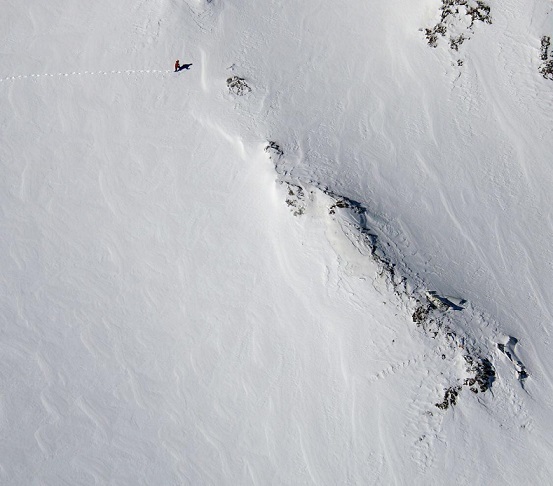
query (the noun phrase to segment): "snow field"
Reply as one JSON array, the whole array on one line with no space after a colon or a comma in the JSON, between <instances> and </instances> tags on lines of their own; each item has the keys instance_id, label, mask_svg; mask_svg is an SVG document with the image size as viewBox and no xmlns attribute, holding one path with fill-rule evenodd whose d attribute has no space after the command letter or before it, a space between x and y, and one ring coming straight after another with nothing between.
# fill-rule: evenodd
<instances>
[{"instance_id":1,"label":"snow field","mask_svg":"<svg viewBox=\"0 0 553 486\"><path fill-rule=\"evenodd\" d=\"M280 201L270 165L263 156L241 156L243 144L216 125L195 119L185 105L174 108L169 120L183 131L163 134L156 129L161 113L167 114L170 96L134 97L142 90L141 79L111 78L103 85L69 88L79 92L79 102L64 105L64 111L38 110L32 97L28 109L45 117L36 117L27 136L39 136L46 126L52 144L43 141L5 184L15 189L5 204L7 214L18 215L17 231L9 235L5 308L8 312L5 375L19 377L7 390L4 431L11 440L3 454L5 477L23 483L36 479L48 483L63 481L130 483L173 482L244 482L255 475L291 483L300 477L340 478L344 455L330 458L337 443L347 446L347 435L355 436L357 416L348 398L350 381L366 397L371 383L394 371L369 358L384 343L367 338L355 345L371 320L397 320L377 296L375 317L366 316L365 302L344 313L354 295L367 292L363 283L349 283L344 297L335 261L317 223L298 225ZM370 473L351 457L351 475ZM317 442L326 443L330 456L324 460ZM33 404L25 422L18 412ZM23 102L18 115L27 119ZM108 106L118 106L106 117ZM386 335L395 335L388 323ZM106 144L117 133L116 143ZM334 345L341 343L338 357ZM306 424L302 418L314 414Z\"/></svg>"},{"instance_id":2,"label":"snow field","mask_svg":"<svg viewBox=\"0 0 553 486\"><path fill-rule=\"evenodd\" d=\"M3 319L0 477L8 484L444 484L503 484L546 483L550 475L550 370L548 354L550 221L549 216L550 91L528 62L546 9L538 0L532 10L512 2L494 6L492 26L479 25L461 52L463 69L451 65L458 57L444 48L430 49L418 29L434 23L438 2L414 2L327 4L311 1L299 5L276 0L267 4L210 2L69 5L63 2L6 7L0 94L0 161L2 165L1 314ZM376 274L378 266L355 247L328 213L328 199L316 190L308 194L305 215L294 217L285 204L287 193L262 148L275 139L284 149L282 164L290 179L360 200L369 208L382 240L393 246L405 266L439 292L470 299L459 325L490 352L498 375L491 392L475 397L465 388L456 407L443 412L434 406L463 372L463 357L412 324L410 310ZM496 347L511 335L521 339L516 351L532 373L523 391L511 363ZM234 75L245 77L253 92L239 99L226 91L225 79ZM177 57L192 68L176 75L169 68Z\"/></svg>"}]
</instances>

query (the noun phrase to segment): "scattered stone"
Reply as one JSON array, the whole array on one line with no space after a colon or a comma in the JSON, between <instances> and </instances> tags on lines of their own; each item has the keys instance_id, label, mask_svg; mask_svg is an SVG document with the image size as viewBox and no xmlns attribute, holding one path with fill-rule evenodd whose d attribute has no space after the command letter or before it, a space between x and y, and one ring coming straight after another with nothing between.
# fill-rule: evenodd
<instances>
[{"instance_id":1,"label":"scattered stone","mask_svg":"<svg viewBox=\"0 0 553 486\"><path fill-rule=\"evenodd\" d=\"M471 18L471 22L470 27L472 27L475 21L480 21L489 24L493 23L490 15L491 9L487 4L486 5L483 1L477 0L475 5L471 6L467 1L467 13Z\"/></svg>"},{"instance_id":2,"label":"scattered stone","mask_svg":"<svg viewBox=\"0 0 553 486\"><path fill-rule=\"evenodd\" d=\"M452 407L456 405L459 394L462 388L461 386L454 386L446 389L443 401L435 404L436 407L443 410L447 410L450 406Z\"/></svg>"},{"instance_id":3,"label":"scattered stone","mask_svg":"<svg viewBox=\"0 0 553 486\"><path fill-rule=\"evenodd\" d=\"M426 305L424 305L420 304L415 310L412 316L413 322L417 324L418 325L422 325L426 320L429 314L431 308L430 304Z\"/></svg>"},{"instance_id":4,"label":"scattered stone","mask_svg":"<svg viewBox=\"0 0 553 486\"><path fill-rule=\"evenodd\" d=\"M273 159L274 158L278 159L282 157L284 154L283 150L280 147L277 143L273 141L269 141L267 146L264 148L265 152L269 154L269 158Z\"/></svg>"},{"instance_id":5,"label":"scattered stone","mask_svg":"<svg viewBox=\"0 0 553 486\"><path fill-rule=\"evenodd\" d=\"M437 47L438 43L439 37L446 37L450 32L449 39L449 45L452 50L458 51L461 44L471 38L467 33L472 33L472 29L476 20L490 25L492 21L490 13L491 9L486 3L480 0L442 0L440 11L440 20L434 27L424 29L426 39L430 47ZM463 16L470 17L470 23L468 27L462 27L467 24L463 20Z\"/></svg>"},{"instance_id":6,"label":"scattered stone","mask_svg":"<svg viewBox=\"0 0 553 486\"><path fill-rule=\"evenodd\" d=\"M427 28L425 30L425 35L427 39L429 46L436 48L438 40L438 35L445 36L447 32L447 29L445 25L441 23L439 23L431 29Z\"/></svg>"},{"instance_id":7,"label":"scattered stone","mask_svg":"<svg viewBox=\"0 0 553 486\"><path fill-rule=\"evenodd\" d=\"M249 86L246 82L245 79L237 76L234 76L227 79L227 84L229 91L233 93L238 96L242 96L252 91Z\"/></svg>"},{"instance_id":8,"label":"scattered stone","mask_svg":"<svg viewBox=\"0 0 553 486\"><path fill-rule=\"evenodd\" d=\"M456 405L462 386L468 387L471 392L476 394L485 392L491 388L496 376L494 367L489 359L475 356L468 354L463 356L467 365L467 371L473 375L465 379L462 384L450 387L446 390L444 399L441 403L437 403L436 407L445 410L452 406ZM442 359L445 359L445 354L442 354Z\"/></svg>"},{"instance_id":9,"label":"scattered stone","mask_svg":"<svg viewBox=\"0 0 553 486\"><path fill-rule=\"evenodd\" d=\"M467 372L472 373L474 375L464 381L464 385L469 386L474 393L478 392L476 386L479 387L480 392L485 392L491 388L496 376L495 369L489 359L480 357L474 357L470 355L465 355L464 358L467 365Z\"/></svg>"},{"instance_id":10,"label":"scattered stone","mask_svg":"<svg viewBox=\"0 0 553 486\"><path fill-rule=\"evenodd\" d=\"M457 51L459 50L459 46L467 39L463 34L458 35L460 36L450 38L450 45L451 49Z\"/></svg>"},{"instance_id":11,"label":"scattered stone","mask_svg":"<svg viewBox=\"0 0 553 486\"><path fill-rule=\"evenodd\" d=\"M288 190L288 196L286 200L286 203L290 208L294 216L299 216L304 214L305 210L305 193L302 187L298 185L296 185L286 182Z\"/></svg>"},{"instance_id":12,"label":"scattered stone","mask_svg":"<svg viewBox=\"0 0 553 486\"><path fill-rule=\"evenodd\" d=\"M543 36L541 40L540 57L542 61L547 61L548 59L548 54L551 41L551 38L548 36Z\"/></svg>"},{"instance_id":13,"label":"scattered stone","mask_svg":"<svg viewBox=\"0 0 553 486\"><path fill-rule=\"evenodd\" d=\"M551 37L547 36L543 36L541 40L540 59L543 61L539 68L540 74L546 79L553 80L553 52L550 52Z\"/></svg>"},{"instance_id":14,"label":"scattered stone","mask_svg":"<svg viewBox=\"0 0 553 486\"><path fill-rule=\"evenodd\" d=\"M344 197L337 197L335 203L329 207L329 214L335 214L337 209L351 209L355 214L361 214L365 211L361 204L348 198ZM326 194L330 195L335 198L335 196L326 192Z\"/></svg>"}]
</instances>

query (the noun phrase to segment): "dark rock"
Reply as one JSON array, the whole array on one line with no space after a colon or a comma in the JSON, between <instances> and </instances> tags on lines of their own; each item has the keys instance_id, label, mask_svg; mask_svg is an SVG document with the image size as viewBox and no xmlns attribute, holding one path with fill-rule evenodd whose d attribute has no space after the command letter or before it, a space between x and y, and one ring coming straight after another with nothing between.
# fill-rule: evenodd
<instances>
[{"instance_id":1,"label":"dark rock","mask_svg":"<svg viewBox=\"0 0 553 486\"><path fill-rule=\"evenodd\" d=\"M549 79L553 80L553 53L550 53L550 48L551 38L548 36L543 36L541 40L540 59L543 61L539 68L539 72L545 79Z\"/></svg>"},{"instance_id":2,"label":"dark rock","mask_svg":"<svg viewBox=\"0 0 553 486\"><path fill-rule=\"evenodd\" d=\"M244 79L237 76L234 76L227 79L227 84L229 91L233 93L238 96L242 96L246 94L251 91L251 89Z\"/></svg>"},{"instance_id":3,"label":"dark rock","mask_svg":"<svg viewBox=\"0 0 553 486\"><path fill-rule=\"evenodd\" d=\"M443 402L434 404L436 407L443 410L447 410L451 406L456 405L458 399L459 393L463 387L460 386L456 386L450 387L445 391Z\"/></svg>"}]
</instances>

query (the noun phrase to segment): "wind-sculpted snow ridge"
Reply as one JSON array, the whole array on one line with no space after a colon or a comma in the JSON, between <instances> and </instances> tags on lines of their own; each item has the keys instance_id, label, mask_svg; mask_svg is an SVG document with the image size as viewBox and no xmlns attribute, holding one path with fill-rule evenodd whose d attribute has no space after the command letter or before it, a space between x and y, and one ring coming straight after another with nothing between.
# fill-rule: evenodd
<instances>
[{"instance_id":1,"label":"wind-sculpted snow ridge","mask_svg":"<svg viewBox=\"0 0 553 486\"><path fill-rule=\"evenodd\" d=\"M398 306L411 315L412 321L441 347L445 345L450 350L449 357L442 353L442 359L450 359L452 368L456 369L455 382L445 389L443 399L435 404L437 408L445 410L456 404L461 391L465 387L474 394L483 393L491 389L496 378L496 370L493 363L495 349L487 344L494 339L489 333L484 334L484 330L492 327L493 319L479 312L463 299L443 295L428 289L423 280L409 268L397 247L384 233L385 223L372 215L365 204L335 193L313 181L306 182L292 175L293 170L288 170L284 161L283 151L277 143L270 141L265 150L274 164L278 182L284 186L286 191L286 202L295 216L306 214L312 205L322 202L331 221L337 225L360 254L377 264L377 278L384 281L387 289L395 294ZM521 385L528 376L525 366L518 358L514 350L517 340L509 335L507 344L497 343L497 348L506 355L515 368Z\"/></svg>"},{"instance_id":2,"label":"wind-sculpted snow ridge","mask_svg":"<svg viewBox=\"0 0 553 486\"><path fill-rule=\"evenodd\" d=\"M498 343L498 349L507 356L507 357L512 363L515 368L522 386L524 386L524 382L528 376L528 373L525 366L519 358L516 351L518 340L511 336L507 336L507 343Z\"/></svg>"}]
</instances>

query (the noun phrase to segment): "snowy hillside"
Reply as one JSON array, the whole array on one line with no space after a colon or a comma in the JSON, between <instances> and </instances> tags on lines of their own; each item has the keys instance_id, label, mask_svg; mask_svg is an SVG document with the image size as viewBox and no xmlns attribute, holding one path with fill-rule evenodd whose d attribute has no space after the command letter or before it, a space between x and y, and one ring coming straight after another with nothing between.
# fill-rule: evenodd
<instances>
[{"instance_id":1,"label":"snowy hillside","mask_svg":"<svg viewBox=\"0 0 553 486\"><path fill-rule=\"evenodd\" d=\"M553 473L553 379L549 332L553 322L552 257L553 50L552 1L443 0L226 2L222 0L83 2L33 1L2 3L0 36L1 292L0 483L8 484L548 484ZM185 68L176 74L171 67L177 57Z\"/></svg>"}]
</instances>

